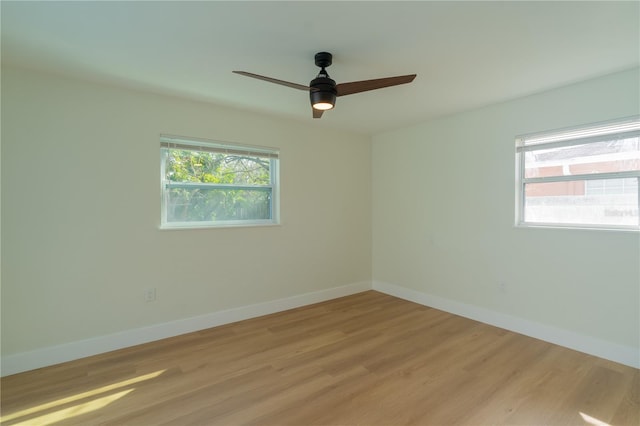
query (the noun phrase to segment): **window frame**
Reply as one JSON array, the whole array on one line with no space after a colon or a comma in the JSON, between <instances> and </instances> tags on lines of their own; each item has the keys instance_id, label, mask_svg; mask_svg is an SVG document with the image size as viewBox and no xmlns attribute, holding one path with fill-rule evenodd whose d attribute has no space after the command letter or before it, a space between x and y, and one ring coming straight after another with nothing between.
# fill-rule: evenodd
<instances>
[{"instance_id":1,"label":"window frame","mask_svg":"<svg viewBox=\"0 0 640 426\"><path fill-rule=\"evenodd\" d=\"M598 180L633 178L638 180L638 206L640 210L640 170L626 171L537 177L525 177L525 156L526 152L548 149L581 145L623 138L640 137L640 116L632 116L624 118L542 132L526 134L517 136L515 140L515 194L515 226L525 228L550 228L630 231L640 231L640 218L638 224L632 225L592 224L557 222L534 222L525 220L525 211L526 201L525 188L526 184Z\"/></svg>"},{"instance_id":2,"label":"window frame","mask_svg":"<svg viewBox=\"0 0 640 426\"><path fill-rule=\"evenodd\" d=\"M160 189L161 207L160 230L217 228L252 227L259 226L274 226L280 224L279 148L232 143L196 138L167 135L161 134L160 139ZM172 188L191 188L214 189L247 190L264 190L271 192L270 203L270 219L223 220L215 221L167 221L168 189ZM176 149L200 152L210 152L256 156L270 159L269 172L270 183L266 185L246 185L191 182L173 182L166 179L166 161L169 149Z\"/></svg>"}]
</instances>

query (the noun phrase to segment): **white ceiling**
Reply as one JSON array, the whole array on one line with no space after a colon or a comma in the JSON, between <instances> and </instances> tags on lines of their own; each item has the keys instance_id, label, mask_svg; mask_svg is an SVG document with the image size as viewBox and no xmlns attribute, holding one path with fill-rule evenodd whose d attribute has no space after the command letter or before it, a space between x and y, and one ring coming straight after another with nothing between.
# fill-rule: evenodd
<instances>
[{"instance_id":1,"label":"white ceiling","mask_svg":"<svg viewBox=\"0 0 640 426\"><path fill-rule=\"evenodd\" d=\"M1 2L2 61L6 64L47 70L81 77L278 115L326 126L371 134L423 121L440 116L522 96L637 66L640 61L640 2L305 2L216 2L144 1L134 2ZM330 51L335 59L328 72L338 83L414 73L419 74L413 83L339 98L335 110L326 112L321 120L313 120L306 92L233 74L231 70L243 70L305 85L318 74L312 58L318 51Z\"/></svg>"}]
</instances>

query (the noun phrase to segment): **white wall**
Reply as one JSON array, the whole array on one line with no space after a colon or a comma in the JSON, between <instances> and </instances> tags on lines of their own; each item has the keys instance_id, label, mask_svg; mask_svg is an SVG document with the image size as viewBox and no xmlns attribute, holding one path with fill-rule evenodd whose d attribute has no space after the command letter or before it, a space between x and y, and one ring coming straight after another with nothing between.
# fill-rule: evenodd
<instances>
[{"instance_id":1,"label":"white wall","mask_svg":"<svg viewBox=\"0 0 640 426\"><path fill-rule=\"evenodd\" d=\"M373 137L373 287L387 288L440 301L444 306L458 306L463 311L483 313L519 321L523 324L538 324L541 329L566 331L565 335L594 340L622 348L638 363L640 327L640 235L636 232L618 232L550 229L523 229L514 227L515 186L514 139L516 135L623 117L639 113L639 69L611 75L521 99L435 120ZM500 291L499 283L506 284L506 292Z\"/></svg>"},{"instance_id":2,"label":"white wall","mask_svg":"<svg viewBox=\"0 0 640 426\"><path fill-rule=\"evenodd\" d=\"M262 311L314 300L315 295L339 295L335 288L363 289L372 287L454 311L489 313L485 318L500 318L505 327L514 329L523 324L559 331L557 343L568 336L629 349L638 357L640 328L640 237L637 233L514 228L514 135L638 114L640 89L637 69L375 136L371 146L369 138L241 111L22 70L2 68L2 367L5 374L107 349L118 344L162 336L164 324L179 324L170 330L183 330L206 321L224 320ZM159 231L159 133L279 147L281 151L282 226L273 227L174 231ZM145 304L143 290L151 286L158 288L158 301Z\"/></svg>"},{"instance_id":3,"label":"white wall","mask_svg":"<svg viewBox=\"0 0 640 426\"><path fill-rule=\"evenodd\" d=\"M312 125L203 104L9 68L2 71L2 354L9 357L133 329L364 282L370 288L371 258L370 138L318 128ZM159 137L161 133L277 147L281 155L281 226L248 228L160 231ZM144 288L157 287L157 302L144 303Z\"/></svg>"}]
</instances>

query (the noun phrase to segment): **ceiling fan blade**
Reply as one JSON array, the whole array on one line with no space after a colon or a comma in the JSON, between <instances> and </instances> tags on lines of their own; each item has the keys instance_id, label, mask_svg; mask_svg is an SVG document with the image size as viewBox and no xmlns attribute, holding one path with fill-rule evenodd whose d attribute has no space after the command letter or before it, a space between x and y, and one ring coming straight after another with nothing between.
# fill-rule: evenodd
<instances>
[{"instance_id":1,"label":"ceiling fan blade","mask_svg":"<svg viewBox=\"0 0 640 426\"><path fill-rule=\"evenodd\" d=\"M233 71L233 73L239 74L245 76L250 77L269 82L301 90L309 91L307 90L311 89L307 86L295 83L285 81L263 76L256 74L243 71Z\"/></svg>"},{"instance_id":2,"label":"ceiling fan blade","mask_svg":"<svg viewBox=\"0 0 640 426\"><path fill-rule=\"evenodd\" d=\"M400 76L376 79L336 84L337 96L341 96L363 92L412 82L416 76L415 74Z\"/></svg>"},{"instance_id":3,"label":"ceiling fan blade","mask_svg":"<svg viewBox=\"0 0 640 426\"><path fill-rule=\"evenodd\" d=\"M322 115L324 111L322 110L318 110L312 107L313 117L314 118L321 118Z\"/></svg>"}]
</instances>

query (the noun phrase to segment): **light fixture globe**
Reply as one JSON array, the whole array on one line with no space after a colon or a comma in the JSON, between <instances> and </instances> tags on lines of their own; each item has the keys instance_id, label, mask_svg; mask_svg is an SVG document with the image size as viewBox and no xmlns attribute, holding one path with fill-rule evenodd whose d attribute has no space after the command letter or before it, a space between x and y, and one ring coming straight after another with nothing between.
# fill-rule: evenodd
<instances>
[{"instance_id":1,"label":"light fixture globe","mask_svg":"<svg viewBox=\"0 0 640 426\"><path fill-rule=\"evenodd\" d=\"M336 85L335 81L328 77L323 68L324 74L321 72L317 78L311 81L310 86L310 96L311 104L314 109L322 111L332 109L335 105L337 94L335 87Z\"/></svg>"},{"instance_id":2,"label":"light fixture globe","mask_svg":"<svg viewBox=\"0 0 640 426\"><path fill-rule=\"evenodd\" d=\"M335 106L336 96L335 92L323 91L313 91L310 95L311 99L312 107L317 110L330 110Z\"/></svg>"}]
</instances>

